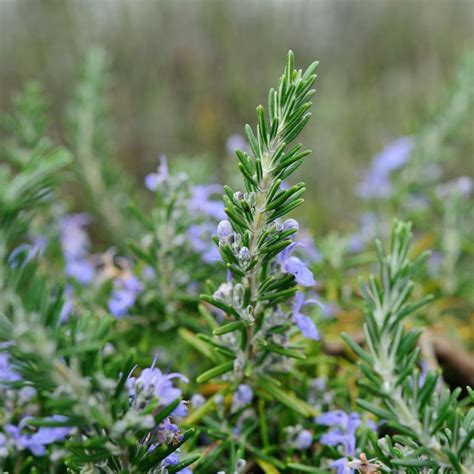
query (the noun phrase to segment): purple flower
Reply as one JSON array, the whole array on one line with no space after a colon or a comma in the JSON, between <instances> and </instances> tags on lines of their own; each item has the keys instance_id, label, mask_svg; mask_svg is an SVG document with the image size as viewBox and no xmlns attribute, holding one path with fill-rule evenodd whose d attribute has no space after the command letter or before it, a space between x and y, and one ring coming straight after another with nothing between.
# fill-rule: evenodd
<instances>
[{"instance_id":1,"label":"purple flower","mask_svg":"<svg viewBox=\"0 0 474 474\"><path fill-rule=\"evenodd\" d=\"M313 436L311 432L307 430L301 430L297 436L295 441L295 445L297 449L303 450L307 449L311 446L313 438Z\"/></svg>"},{"instance_id":2,"label":"purple flower","mask_svg":"<svg viewBox=\"0 0 474 474\"><path fill-rule=\"evenodd\" d=\"M162 462L160 467L172 466L177 465L180 461L179 455L176 451L166 457ZM177 474L192 474L192 470L188 467L177 471Z\"/></svg>"},{"instance_id":3,"label":"purple flower","mask_svg":"<svg viewBox=\"0 0 474 474\"><path fill-rule=\"evenodd\" d=\"M60 322L66 322L68 319L71 312L73 308L73 290L72 286L68 285L65 287L64 296L64 300L63 305L61 309L60 316L59 318Z\"/></svg>"},{"instance_id":4,"label":"purple flower","mask_svg":"<svg viewBox=\"0 0 474 474\"><path fill-rule=\"evenodd\" d=\"M48 240L44 237L40 236L36 236L32 238L31 243L25 243L20 245L14 249L8 259L8 263L11 269L17 268L20 264L29 262L34 259L39 258L44 252L47 246Z\"/></svg>"},{"instance_id":5,"label":"purple flower","mask_svg":"<svg viewBox=\"0 0 474 474\"><path fill-rule=\"evenodd\" d=\"M151 173L146 175L145 180L145 186L151 191L156 191L160 185L164 183L169 177L168 165L166 156L161 154L160 159L160 163L157 169L157 173Z\"/></svg>"},{"instance_id":6,"label":"purple flower","mask_svg":"<svg viewBox=\"0 0 474 474\"><path fill-rule=\"evenodd\" d=\"M86 285L91 282L95 275L95 269L91 262L85 259L75 259L66 261L65 270L66 275L75 279L82 285Z\"/></svg>"},{"instance_id":7,"label":"purple flower","mask_svg":"<svg viewBox=\"0 0 474 474\"><path fill-rule=\"evenodd\" d=\"M172 453L164 459L162 464L163 466L164 467L172 465L175 465L179 463L179 457L176 453Z\"/></svg>"},{"instance_id":8,"label":"purple flower","mask_svg":"<svg viewBox=\"0 0 474 474\"><path fill-rule=\"evenodd\" d=\"M298 236L297 241L298 245L299 253L302 254L306 261L313 263L319 263L323 260L323 256L319 250L316 246L313 238L306 233L304 233L300 236Z\"/></svg>"},{"instance_id":9,"label":"purple flower","mask_svg":"<svg viewBox=\"0 0 474 474\"><path fill-rule=\"evenodd\" d=\"M352 234L351 239L349 245L351 252L359 252L363 250L368 242L372 241L376 236L378 232L378 228L380 223L378 222L376 214L372 213L363 213L360 217L360 230L356 233Z\"/></svg>"},{"instance_id":10,"label":"purple flower","mask_svg":"<svg viewBox=\"0 0 474 474\"><path fill-rule=\"evenodd\" d=\"M28 418L24 418L18 426L9 424L5 425L5 432L11 436L17 449L20 450L29 449L34 456L44 456L46 453L46 446L53 443L64 440L68 436L72 429L71 427L60 426L58 427L52 427L42 426L34 433L25 432L24 429L28 422ZM52 417L44 419L45 421L62 422L67 421L66 417L58 415L53 415Z\"/></svg>"},{"instance_id":11,"label":"purple flower","mask_svg":"<svg viewBox=\"0 0 474 474\"><path fill-rule=\"evenodd\" d=\"M357 189L358 195L364 199L379 198L385 198L389 197L392 191L390 176L392 172L402 167L408 160L412 151L414 143L412 138L408 137L403 137L398 139L386 146L383 151L374 157L371 167L366 174L364 179Z\"/></svg>"},{"instance_id":12,"label":"purple flower","mask_svg":"<svg viewBox=\"0 0 474 474\"><path fill-rule=\"evenodd\" d=\"M164 374L155 366L156 362L156 355L151 367L144 369L138 377L129 377L126 383L130 396L135 399L143 394L146 400L149 396L157 398L159 402L159 406L167 406L182 395L181 389L173 386L172 379L178 379L187 383L188 379L184 375L177 373ZM178 406L174 414L177 416L184 416L186 411L186 405L183 403Z\"/></svg>"},{"instance_id":13,"label":"purple flower","mask_svg":"<svg viewBox=\"0 0 474 474\"><path fill-rule=\"evenodd\" d=\"M298 254L303 255L305 259L312 263L322 262L322 256L320 252L316 247L313 239L306 230L301 231L303 232L299 236L300 228L299 223L294 219L288 219L284 221L282 226L284 231L292 229L296 229L296 233L291 236L291 239L297 242L290 250L290 254L293 249L298 251Z\"/></svg>"},{"instance_id":14,"label":"purple flower","mask_svg":"<svg viewBox=\"0 0 474 474\"><path fill-rule=\"evenodd\" d=\"M436 192L440 199L442 199L452 194L456 194L463 198L467 198L473 191L474 187L474 183L472 178L468 176L462 176L443 184L436 187Z\"/></svg>"},{"instance_id":15,"label":"purple flower","mask_svg":"<svg viewBox=\"0 0 474 474\"><path fill-rule=\"evenodd\" d=\"M155 431L156 438L160 443L167 444L173 442L174 440L179 441L182 439L182 436L178 427L178 426L171 422L169 418L167 418L159 424Z\"/></svg>"},{"instance_id":16,"label":"purple flower","mask_svg":"<svg viewBox=\"0 0 474 474\"><path fill-rule=\"evenodd\" d=\"M420 363L420 368L421 370L419 376L418 382L418 386L421 387L423 386L426 380L426 378L428 374L429 369L429 365L427 360L423 359Z\"/></svg>"},{"instance_id":17,"label":"purple flower","mask_svg":"<svg viewBox=\"0 0 474 474\"><path fill-rule=\"evenodd\" d=\"M232 403L232 407L231 411L234 412L247 405L252 401L253 397L253 390L249 385L245 384L240 384L237 389L234 393Z\"/></svg>"},{"instance_id":18,"label":"purple flower","mask_svg":"<svg viewBox=\"0 0 474 474\"><path fill-rule=\"evenodd\" d=\"M155 280L157 276L155 270L150 266L148 265L144 267L142 271L141 276L143 280L150 281Z\"/></svg>"},{"instance_id":19,"label":"purple flower","mask_svg":"<svg viewBox=\"0 0 474 474\"><path fill-rule=\"evenodd\" d=\"M346 413L340 410L334 410L325 413L315 418L315 422L321 425L328 426L346 425L348 418Z\"/></svg>"},{"instance_id":20,"label":"purple flower","mask_svg":"<svg viewBox=\"0 0 474 474\"><path fill-rule=\"evenodd\" d=\"M194 394L191 399L191 407L192 405L193 409L197 409L204 405L204 404L206 401L205 397L202 395L198 393L196 394Z\"/></svg>"},{"instance_id":21,"label":"purple flower","mask_svg":"<svg viewBox=\"0 0 474 474\"><path fill-rule=\"evenodd\" d=\"M217 200L211 200L211 196L217 194L222 194L223 190L222 186L215 184L208 185L197 185L192 188L192 194L188 202L188 210L193 214L199 213L207 215L218 220L222 220L226 218L226 215L224 209L224 205L221 199Z\"/></svg>"},{"instance_id":22,"label":"purple flower","mask_svg":"<svg viewBox=\"0 0 474 474\"><path fill-rule=\"evenodd\" d=\"M143 289L143 285L135 276L130 274L123 278L117 279L114 282L114 287L110 298L108 304L109 311L115 316L119 318L127 314L130 307L134 304L137 297Z\"/></svg>"},{"instance_id":23,"label":"purple flower","mask_svg":"<svg viewBox=\"0 0 474 474\"><path fill-rule=\"evenodd\" d=\"M345 455L348 456L354 457L356 446L356 438L355 436L357 428L361 425L361 421L358 414L353 412L348 415L340 410L328 412L316 418L315 422L319 424L331 427L329 431L321 436L320 441L322 444L332 446L343 445Z\"/></svg>"},{"instance_id":24,"label":"purple flower","mask_svg":"<svg viewBox=\"0 0 474 474\"><path fill-rule=\"evenodd\" d=\"M294 242L277 255L277 260L283 272L293 274L297 283L297 284L308 287L316 284L313 274L299 258L290 255L298 243Z\"/></svg>"},{"instance_id":25,"label":"purple flower","mask_svg":"<svg viewBox=\"0 0 474 474\"><path fill-rule=\"evenodd\" d=\"M21 376L12 370L9 361L9 354L7 353L0 352L0 388L9 384L10 383L15 382L21 380Z\"/></svg>"},{"instance_id":26,"label":"purple flower","mask_svg":"<svg viewBox=\"0 0 474 474\"><path fill-rule=\"evenodd\" d=\"M191 245L196 252L200 253L204 262L209 263L214 263L222 259L218 249L214 244L210 237L214 232L215 228L213 224L206 222L201 224L193 224L189 226L188 235Z\"/></svg>"},{"instance_id":27,"label":"purple flower","mask_svg":"<svg viewBox=\"0 0 474 474\"><path fill-rule=\"evenodd\" d=\"M349 463L347 458L343 457L330 463L329 467L336 469L336 473L339 474L353 474L354 470L349 467Z\"/></svg>"},{"instance_id":28,"label":"purple flower","mask_svg":"<svg viewBox=\"0 0 474 474\"><path fill-rule=\"evenodd\" d=\"M88 260L88 256L90 245L90 240L84 228L89 222L89 217L85 214L74 214L63 218L61 222L60 239L65 259L65 271L66 275L75 279L80 283L85 285L91 282L95 275L95 268L92 263Z\"/></svg>"},{"instance_id":29,"label":"purple flower","mask_svg":"<svg viewBox=\"0 0 474 474\"><path fill-rule=\"evenodd\" d=\"M90 222L89 215L82 213L65 216L60 223L60 238L61 244L66 260L73 259L83 258L87 256L89 251L90 243L88 235L83 228Z\"/></svg>"},{"instance_id":30,"label":"purple flower","mask_svg":"<svg viewBox=\"0 0 474 474\"><path fill-rule=\"evenodd\" d=\"M24 404L28 402L33 399L36 395L37 394L36 390L33 387L29 386L23 386L18 392L18 399L20 403L20 404Z\"/></svg>"},{"instance_id":31,"label":"purple flower","mask_svg":"<svg viewBox=\"0 0 474 474\"><path fill-rule=\"evenodd\" d=\"M292 307L293 313L293 317L294 321L303 335L308 339L319 340L320 336L315 324L311 318L306 316L302 314L303 306L310 304L314 304L321 305L318 301L313 299L305 300L303 292L299 292L295 295Z\"/></svg>"},{"instance_id":32,"label":"purple flower","mask_svg":"<svg viewBox=\"0 0 474 474\"><path fill-rule=\"evenodd\" d=\"M248 152L249 151L249 147L247 143L244 138L244 137L238 134L234 134L230 136L229 136L226 142L226 148L229 155L233 155L237 149L242 150L240 151Z\"/></svg>"},{"instance_id":33,"label":"purple flower","mask_svg":"<svg viewBox=\"0 0 474 474\"><path fill-rule=\"evenodd\" d=\"M373 162L373 169L377 171L379 174L384 173L390 173L402 167L409 159L414 143L412 137L402 137L392 142L383 149L382 152L375 156Z\"/></svg>"},{"instance_id":34,"label":"purple flower","mask_svg":"<svg viewBox=\"0 0 474 474\"><path fill-rule=\"evenodd\" d=\"M5 458L9 455L8 454L7 437L2 433L0 433L0 460L1 458Z\"/></svg>"}]
</instances>

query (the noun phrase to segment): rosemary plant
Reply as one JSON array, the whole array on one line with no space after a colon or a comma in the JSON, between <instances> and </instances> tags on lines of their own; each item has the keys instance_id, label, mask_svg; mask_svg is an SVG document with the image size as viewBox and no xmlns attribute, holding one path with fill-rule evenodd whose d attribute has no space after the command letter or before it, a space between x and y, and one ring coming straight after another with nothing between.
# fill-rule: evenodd
<instances>
[{"instance_id":1,"label":"rosemary plant","mask_svg":"<svg viewBox=\"0 0 474 474\"><path fill-rule=\"evenodd\" d=\"M302 288L315 286L313 274L298 257L291 255L296 245L294 239L299 227L294 219L280 220L303 202L304 182L286 187L284 182L300 165L310 152L298 144L289 146L308 122L317 62L311 64L305 72L294 69L293 53L290 52L278 88L269 90L267 115L261 105L257 109L258 122L255 133L248 124L245 130L251 154L236 150L238 165L244 181L245 192L235 191L225 185L224 204L228 219L220 222L214 239L228 270L227 281L214 290L212 295L202 295L201 299L221 311L222 323L213 330L214 339L201 335L202 340L218 350L224 361L198 377L200 383L226 375L232 382L238 398L238 385L242 384L269 396L305 417L314 412L311 406L279 388L279 382L272 376L280 372L287 373L291 370L290 361L304 359L304 346L297 343L294 336L299 333L309 339L317 340L319 336L313 320L303 314L303 307L315 301L306 300Z\"/></svg>"},{"instance_id":2,"label":"rosemary plant","mask_svg":"<svg viewBox=\"0 0 474 474\"><path fill-rule=\"evenodd\" d=\"M13 473L74 472L180 474L201 473L322 473L335 469L337 474L372 473L469 473L473 465L474 410L468 407L474 396L463 377L448 390L438 370L427 370L419 329L410 316L431 300L431 296L412 303L413 279L429 255L425 253L410 261L411 225L396 221L388 254L376 240L380 272L361 287L364 298L364 342L357 343L346 334L342 337L358 356L360 371L345 357L343 345L331 340L331 327L339 334L338 322L359 313L352 278L355 268L374 263L374 252L358 254L379 230L373 214L362 216L363 228L358 236L332 233L318 243L320 252L309 244L308 236L288 214L302 203L306 185L286 183L310 152L294 142L308 121L317 63L296 71L291 51L277 88L269 90L267 110L257 107L257 128L245 127L247 141L235 152L244 187L241 191L214 184L194 185L186 173L170 174L165 157L145 179L145 187L154 194L153 207L135 197L118 166L109 164L112 155L107 116L107 59L97 49L89 55L69 110L67 138L72 153L54 145L48 134L47 104L38 86L31 84L15 102L15 111L5 120L8 136L1 145L0 182L0 470ZM424 195L425 216L443 215L444 225L430 230L442 242L444 287L434 287L440 297L450 294L469 309L468 275L460 276L461 264L472 251L466 242L471 180L463 178L440 185ZM416 136L399 139L377 156L360 189L373 203L406 198L413 188L408 178L405 195L391 174L409 162L419 140ZM462 74L461 89L448 104L453 123L435 120L433 136L444 140L473 104L468 75ZM68 177L76 177L87 213L64 214L76 206ZM435 142L429 129L420 135L426 146ZM323 282L316 293L313 269ZM429 317L441 314L434 304ZM466 355L461 375L471 363ZM303 255L313 259L309 269ZM426 222L416 228L427 232Z\"/></svg>"},{"instance_id":3,"label":"rosemary plant","mask_svg":"<svg viewBox=\"0 0 474 474\"><path fill-rule=\"evenodd\" d=\"M389 254L384 254L380 240L375 241L380 268L379 279L371 276L367 284L361 285L365 303L364 330L367 349L363 349L347 335L343 334L344 339L360 358L359 366L364 376L360 383L361 388L380 400L380 404L362 397L357 401L360 407L372 413L388 424L397 434L378 440L372 432L373 450L386 472L450 472L467 473L474 464L472 445L474 430L474 410L464 408L466 402L459 402L461 387L452 392L447 388L440 388L438 374L430 370L421 375L418 367L420 352L417 345L421 332L416 329L405 330L405 319L431 300L430 295L412 304L408 301L415 287L412 278L430 255L426 251L411 262L408 255L412 236L409 223L395 222L392 234Z\"/></svg>"},{"instance_id":4,"label":"rosemary plant","mask_svg":"<svg viewBox=\"0 0 474 474\"><path fill-rule=\"evenodd\" d=\"M102 224L102 229L106 231L108 240L113 235L116 242L117 236L135 235L134 221L129 221L131 225L127 226L127 235L123 231L122 220L129 218L126 211L132 192L131 183L119 165L108 166L108 162L113 154L113 149L110 137L111 130L110 117L109 90L111 86L109 74L109 58L103 49L96 48L87 53L81 72L80 78L73 92L73 96L67 108L67 142L75 158L73 169L80 187L82 204L86 210L97 217Z\"/></svg>"},{"instance_id":5,"label":"rosemary plant","mask_svg":"<svg viewBox=\"0 0 474 474\"><path fill-rule=\"evenodd\" d=\"M181 472L200 457L196 454L180 460L177 451L195 430L182 431L171 421L186 414L186 406L181 400L181 390L172 385L175 378L186 380L181 374L162 373L154 364L134 378L134 350L119 355L112 344L115 318L88 313L69 319L63 317L65 302L63 287L58 287L38 263L40 249L27 245L32 223L51 200L58 184L64 181L65 174L60 172L71 160L70 155L60 149L54 149L42 138L43 121L38 89L30 88L26 93L28 107L24 108L24 95L19 101L18 114L10 122L13 127L9 150L12 166L4 165L0 173L0 419L2 430L0 437L0 468L6 472L46 472L69 469L75 472ZM14 178L11 168L16 166Z\"/></svg>"},{"instance_id":6,"label":"rosemary plant","mask_svg":"<svg viewBox=\"0 0 474 474\"><path fill-rule=\"evenodd\" d=\"M134 203L130 203L130 209L142 227L142 236L139 243L131 239L128 243L131 252L143 266L142 273L150 275L145 280L145 292L142 299L144 306L144 313L157 315L156 323L161 331L165 332L178 326L193 326L193 317L185 317L186 308L195 310L199 301L199 294L202 289L202 284L211 274L211 265L219 260L219 254L211 239L218 217L225 215L222 203L211 198L222 187L217 185L205 185L193 186L186 172L170 173L167 158L162 155L157 172L149 173L145 178L145 184L148 190L154 192L154 206L149 216ZM200 327L195 324L194 328Z\"/></svg>"}]
</instances>

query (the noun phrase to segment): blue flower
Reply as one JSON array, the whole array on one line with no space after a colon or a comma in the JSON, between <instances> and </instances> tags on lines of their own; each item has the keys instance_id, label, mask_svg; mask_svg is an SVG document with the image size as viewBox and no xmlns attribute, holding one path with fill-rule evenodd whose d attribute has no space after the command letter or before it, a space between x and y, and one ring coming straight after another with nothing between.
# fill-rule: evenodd
<instances>
[{"instance_id":1,"label":"blue flower","mask_svg":"<svg viewBox=\"0 0 474 474\"><path fill-rule=\"evenodd\" d=\"M14 249L8 259L9 266L13 269L24 263L30 262L30 261L40 257L44 252L47 246L48 240L44 237L40 236L36 236L32 238L31 243L25 243L20 245Z\"/></svg>"},{"instance_id":2,"label":"blue flower","mask_svg":"<svg viewBox=\"0 0 474 474\"><path fill-rule=\"evenodd\" d=\"M179 463L179 457L176 453L172 453L163 460L163 467L169 466L171 465L175 465Z\"/></svg>"},{"instance_id":3,"label":"blue flower","mask_svg":"<svg viewBox=\"0 0 474 474\"><path fill-rule=\"evenodd\" d=\"M178 379L187 383L188 379L183 375L179 373L174 373L166 374L162 373L160 369L155 366L156 362L156 355L151 367L144 369L138 377L129 377L126 383L130 396L135 399L142 394L147 401L151 396L157 399L160 407L165 407L180 397L182 393L181 389L173 386L173 380ZM181 403L177 408L173 414L176 416L185 416L187 412L185 403Z\"/></svg>"},{"instance_id":4,"label":"blue flower","mask_svg":"<svg viewBox=\"0 0 474 474\"><path fill-rule=\"evenodd\" d=\"M299 258L291 255L297 244L298 243L294 242L277 255L277 261L280 265L281 269L284 273L289 273L294 275L297 284L308 287L316 284L313 274Z\"/></svg>"},{"instance_id":5,"label":"blue flower","mask_svg":"<svg viewBox=\"0 0 474 474\"><path fill-rule=\"evenodd\" d=\"M237 134L234 134L229 136L226 142L226 148L229 155L233 155L237 149L248 153L249 151L249 147L245 139L241 135Z\"/></svg>"},{"instance_id":6,"label":"blue flower","mask_svg":"<svg viewBox=\"0 0 474 474\"><path fill-rule=\"evenodd\" d=\"M85 214L74 214L63 218L61 222L60 239L65 259L65 274L75 279L80 283L85 285L91 282L95 275L95 268L89 260L89 256L90 240L84 228L89 222L89 217Z\"/></svg>"},{"instance_id":7,"label":"blue flower","mask_svg":"<svg viewBox=\"0 0 474 474\"><path fill-rule=\"evenodd\" d=\"M197 409L204 405L204 404L206 401L205 397L201 394L197 393L198 394L194 394L191 399L191 405L193 409Z\"/></svg>"},{"instance_id":8,"label":"blue flower","mask_svg":"<svg viewBox=\"0 0 474 474\"><path fill-rule=\"evenodd\" d=\"M108 308L113 315L117 317L121 317L127 314L130 307L134 304L137 297L143 289L142 283L133 275L130 274L122 278L116 279L114 282L114 287L108 303Z\"/></svg>"},{"instance_id":9,"label":"blue flower","mask_svg":"<svg viewBox=\"0 0 474 474\"><path fill-rule=\"evenodd\" d=\"M213 224L206 222L199 224L193 224L189 226L188 235L191 245L194 249L197 252L202 255L202 260L207 263L214 263L222 259L218 249L214 243L210 238L214 232L215 228Z\"/></svg>"},{"instance_id":10,"label":"blue flower","mask_svg":"<svg viewBox=\"0 0 474 474\"><path fill-rule=\"evenodd\" d=\"M71 285L67 285L65 288L64 295L64 299L63 306L62 306L59 318L60 322L66 322L68 319L71 312L73 308L73 289Z\"/></svg>"},{"instance_id":11,"label":"blue flower","mask_svg":"<svg viewBox=\"0 0 474 474\"><path fill-rule=\"evenodd\" d=\"M2 433L0 433L0 460L1 458L5 458L8 456L8 452L7 437Z\"/></svg>"},{"instance_id":12,"label":"blue flower","mask_svg":"<svg viewBox=\"0 0 474 474\"><path fill-rule=\"evenodd\" d=\"M314 304L321 305L318 301L313 299L305 300L304 294L301 292L299 292L295 295L292 307L293 313L293 317L294 321L303 335L309 339L316 340L320 339L319 333L314 322L311 318L306 316L302 314L302 310L304 306L310 304Z\"/></svg>"},{"instance_id":13,"label":"blue flower","mask_svg":"<svg viewBox=\"0 0 474 474\"><path fill-rule=\"evenodd\" d=\"M311 432L308 430L301 430L298 434L295 441L295 447L298 449L303 450L308 449L311 445L313 440L313 436Z\"/></svg>"},{"instance_id":14,"label":"blue flower","mask_svg":"<svg viewBox=\"0 0 474 474\"><path fill-rule=\"evenodd\" d=\"M249 385L245 384L240 384L235 392L234 392L231 411L234 412L238 411L241 408L247 405L252 402L253 396L253 390Z\"/></svg>"},{"instance_id":15,"label":"blue flower","mask_svg":"<svg viewBox=\"0 0 474 474\"><path fill-rule=\"evenodd\" d=\"M390 176L392 172L402 167L408 160L412 151L414 143L412 138L408 137L403 137L398 139L386 146L383 151L374 157L371 167L366 174L362 182L357 189L359 196L365 199L378 198L385 198L389 197L392 191Z\"/></svg>"},{"instance_id":16,"label":"blue flower","mask_svg":"<svg viewBox=\"0 0 474 474\"><path fill-rule=\"evenodd\" d=\"M176 441L178 442L182 440L182 435L177 425L171 422L169 418L167 418L161 422L155 431L156 438L160 443L164 444L168 444Z\"/></svg>"},{"instance_id":17,"label":"blue flower","mask_svg":"<svg viewBox=\"0 0 474 474\"><path fill-rule=\"evenodd\" d=\"M5 386L9 383L15 382L21 380L21 376L11 369L9 358L9 354L0 352L0 387Z\"/></svg>"},{"instance_id":18,"label":"blue flower","mask_svg":"<svg viewBox=\"0 0 474 474\"><path fill-rule=\"evenodd\" d=\"M90 243L88 235L83 228L90 222L89 215L82 213L64 216L60 223L60 238L61 244L66 260L73 259L83 258L87 256L89 251Z\"/></svg>"},{"instance_id":19,"label":"blue flower","mask_svg":"<svg viewBox=\"0 0 474 474\"><path fill-rule=\"evenodd\" d=\"M344 455L353 457L355 456L356 442L355 434L357 429L360 425L361 421L358 414L353 412L348 415L340 410L336 410L325 413L315 419L316 423L331 427L329 431L321 436L320 441L322 444L332 446L342 445L344 449Z\"/></svg>"},{"instance_id":20,"label":"blue flower","mask_svg":"<svg viewBox=\"0 0 474 474\"><path fill-rule=\"evenodd\" d=\"M177 399L181 397L182 391L177 387L173 386L173 382L176 378L187 383L188 379L179 373L164 374L156 366L157 355L156 354L151 366L143 370L138 377L133 377L129 375L126 384L133 409L141 411L147 409L150 401L155 400L159 404L154 408L158 410L167 406ZM182 441L182 435L178 426L172 422L169 416L159 423L152 431L147 438L150 443L149 448L150 451L154 450L159 444L167 444L172 445ZM187 407L185 402L181 401L175 410L171 413L171 417L187 416ZM162 467L179 464L179 456L176 451L163 461ZM189 470L184 470L178 472L192 472Z\"/></svg>"},{"instance_id":21,"label":"blue flower","mask_svg":"<svg viewBox=\"0 0 474 474\"><path fill-rule=\"evenodd\" d=\"M436 186L436 192L439 198L443 199L451 195L457 195L462 198L468 198L473 191L474 187L474 182L472 178L468 176L462 176L443 184Z\"/></svg>"},{"instance_id":22,"label":"blue flower","mask_svg":"<svg viewBox=\"0 0 474 474\"><path fill-rule=\"evenodd\" d=\"M297 241L298 245L299 253L302 254L306 261L313 263L319 263L323 260L323 256L315 244L314 240L307 232L303 232L301 236L298 236Z\"/></svg>"},{"instance_id":23,"label":"blue flower","mask_svg":"<svg viewBox=\"0 0 474 474\"><path fill-rule=\"evenodd\" d=\"M66 261L65 270L66 275L75 279L82 285L86 285L91 282L95 275L95 269L91 262L85 259L72 259Z\"/></svg>"},{"instance_id":24,"label":"blue flower","mask_svg":"<svg viewBox=\"0 0 474 474\"><path fill-rule=\"evenodd\" d=\"M426 378L428 374L429 369L429 365L427 360L422 360L420 363L421 371L419 377L418 383L419 387L422 387L424 384L426 380Z\"/></svg>"},{"instance_id":25,"label":"blue flower","mask_svg":"<svg viewBox=\"0 0 474 474\"><path fill-rule=\"evenodd\" d=\"M336 473L339 474L353 474L355 471L349 467L349 462L347 458L346 457L342 457L337 460L334 461L329 464L329 467L334 468L336 469Z\"/></svg>"},{"instance_id":26,"label":"blue flower","mask_svg":"<svg viewBox=\"0 0 474 474\"><path fill-rule=\"evenodd\" d=\"M315 422L321 425L327 426L331 426L343 425L347 424L347 414L341 410L334 410L325 413L315 418Z\"/></svg>"},{"instance_id":27,"label":"blue flower","mask_svg":"<svg viewBox=\"0 0 474 474\"><path fill-rule=\"evenodd\" d=\"M221 195L223 191L223 187L216 184L211 184L209 185L197 185L192 188L192 194L188 202L188 210L193 214L199 213L207 215L217 220L221 220L226 218L226 214L224 210L224 205L221 199L212 201L211 196L216 194Z\"/></svg>"},{"instance_id":28,"label":"blue flower","mask_svg":"<svg viewBox=\"0 0 474 474\"><path fill-rule=\"evenodd\" d=\"M52 427L42 426L34 433L25 432L24 428L28 423L29 418L24 418L18 426L10 424L5 425L5 432L11 436L17 449L20 450L29 449L34 456L44 456L46 453L46 446L55 442L65 440L73 428L64 426L56 427ZM49 418L45 418L45 421L63 422L67 420L66 416L54 415Z\"/></svg>"},{"instance_id":29,"label":"blue flower","mask_svg":"<svg viewBox=\"0 0 474 474\"><path fill-rule=\"evenodd\" d=\"M349 250L352 252L359 252L363 250L368 242L371 242L376 236L379 232L378 228L380 224L377 217L375 213L363 213L360 217L360 228L358 232L351 235L349 245Z\"/></svg>"},{"instance_id":30,"label":"blue flower","mask_svg":"<svg viewBox=\"0 0 474 474\"><path fill-rule=\"evenodd\" d=\"M168 456L162 461L161 466L161 467L172 466L177 465L180 461L179 455L176 451ZM187 467L176 472L179 474L192 474L192 470L191 469Z\"/></svg>"},{"instance_id":31,"label":"blue flower","mask_svg":"<svg viewBox=\"0 0 474 474\"><path fill-rule=\"evenodd\" d=\"M151 173L146 175L145 180L145 186L151 191L156 191L160 185L164 183L169 177L167 158L165 155L160 155L160 163L157 169L157 173Z\"/></svg>"}]
</instances>

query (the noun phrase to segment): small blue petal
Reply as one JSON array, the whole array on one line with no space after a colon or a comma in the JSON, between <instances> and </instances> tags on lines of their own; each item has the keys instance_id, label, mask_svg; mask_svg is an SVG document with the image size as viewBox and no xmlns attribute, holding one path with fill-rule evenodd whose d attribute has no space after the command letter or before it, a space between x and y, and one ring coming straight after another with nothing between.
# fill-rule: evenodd
<instances>
[{"instance_id":1,"label":"small blue petal","mask_svg":"<svg viewBox=\"0 0 474 474\"><path fill-rule=\"evenodd\" d=\"M308 317L301 314L295 314L294 317L295 322L303 335L308 339L319 340L320 337L317 329L315 324L312 319Z\"/></svg>"},{"instance_id":2,"label":"small blue petal","mask_svg":"<svg viewBox=\"0 0 474 474\"><path fill-rule=\"evenodd\" d=\"M299 258L295 257L289 257L284 263L283 267L286 272L294 275L296 282L300 285L308 287L316 284L313 274Z\"/></svg>"}]
</instances>

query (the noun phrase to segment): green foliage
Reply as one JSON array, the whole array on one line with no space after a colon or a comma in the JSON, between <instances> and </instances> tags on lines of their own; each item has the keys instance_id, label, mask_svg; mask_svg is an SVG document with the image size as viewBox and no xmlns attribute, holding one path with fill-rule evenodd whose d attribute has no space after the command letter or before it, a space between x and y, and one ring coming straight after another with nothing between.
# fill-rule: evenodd
<instances>
[{"instance_id":1,"label":"green foliage","mask_svg":"<svg viewBox=\"0 0 474 474\"><path fill-rule=\"evenodd\" d=\"M392 195L370 201L384 219L394 210L401 210L417 192L423 189L426 207L417 216L416 229L436 234L428 243L416 235L416 252L433 243L444 259L442 271L429 269L442 283L434 285L424 267L429 252L410 260L411 226L396 220L387 254L377 239L374 253L363 246L374 234L366 235L361 251L353 250L353 235L329 234L315 250L296 221L285 217L303 202L305 183L286 184L310 152L294 141L309 120L317 62L304 71L295 69L291 51L277 87L268 93L268 108L257 107L257 127L245 126L248 144L235 152L244 191L216 185L194 185L186 173L179 173L163 159L156 173L149 174L144 181L154 200L135 194L123 171L112 162L115 147L110 125L108 58L96 49L88 57L68 111L67 140L72 152L54 146L48 135L47 103L37 85L29 85L15 103L15 110L4 122L9 135L1 148L0 183L0 467L7 472L110 472L187 473L188 465L198 473L293 472L328 472L333 468L366 472L468 472L472 463L473 391L461 381L449 389L441 370L425 370L425 363L437 364L421 336L427 321L443 314L437 305L450 296L464 309L470 306L466 290L470 276L463 270L472 252L465 238L469 205L469 181L441 183L433 193L419 174L443 158L432 151L443 148L471 108L469 67L464 66L453 94L428 126L409 139L416 151L389 183L394 186ZM353 286L354 276L366 272L377 257L380 272L362 285L364 342L342 335L359 360L357 369L330 338L343 325L357 333L360 295ZM188 376L189 415L178 382L186 379L181 372ZM87 209L95 218L65 214L78 206ZM311 269L301 260L313 250ZM223 189L224 207L212 198ZM434 299L425 295L432 287L438 298ZM86 232L90 221L94 245ZM218 223L224 208L228 219ZM426 284L414 286L415 276ZM441 120L446 111L450 124ZM384 234L382 218L378 229Z\"/></svg>"},{"instance_id":2,"label":"green foliage","mask_svg":"<svg viewBox=\"0 0 474 474\"><path fill-rule=\"evenodd\" d=\"M126 234L122 232L123 219L133 223L126 211L132 192L130 180L126 177L120 167L108 165L113 154L113 150L110 138L110 107L107 94L110 87L108 72L108 57L102 49L93 49L87 55L81 75L68 108L67 120L68 124L67 141L75 158L74 167L74 172L80 186L80 194L84 207L100 219L110 239L112 234L113 236L134 235L134 227L128 228Z\"/></svg>"},{"instance_id":3,"label":"green foliage","mask_svg":"<svg viewBox=\"0 0 474 474\"><path fill-rule=\"evenodd\" d=\"M461 389L451 391L445 387L439 388L439 374L429 370L422 378L417 367L419 352L417 344L421 332L414 329L405 330L404 319L430 301L430 296L413 303L408 301L415 287L412 279L429 256L426 251L411 262L408 256L412 237L409 224L396 222L393 228L389 254L384 254L380 241L375 241L380 270L378 279L373 276L361 287L365 302L364 329L367 350L363 349L347 335L342 336L360 358L359 366L364 376L360 383L361 388L382 401L380 405L362 398L358 400L359 406L385 421L398 433L391 441L387 438L378 441L374 447L389 470L401 467L427 467L444 470L451 469L455 472L467 472L474 461L469 447L474 431L474 410L465 411L458 402Z\"/></svg>"}]
</instances>

